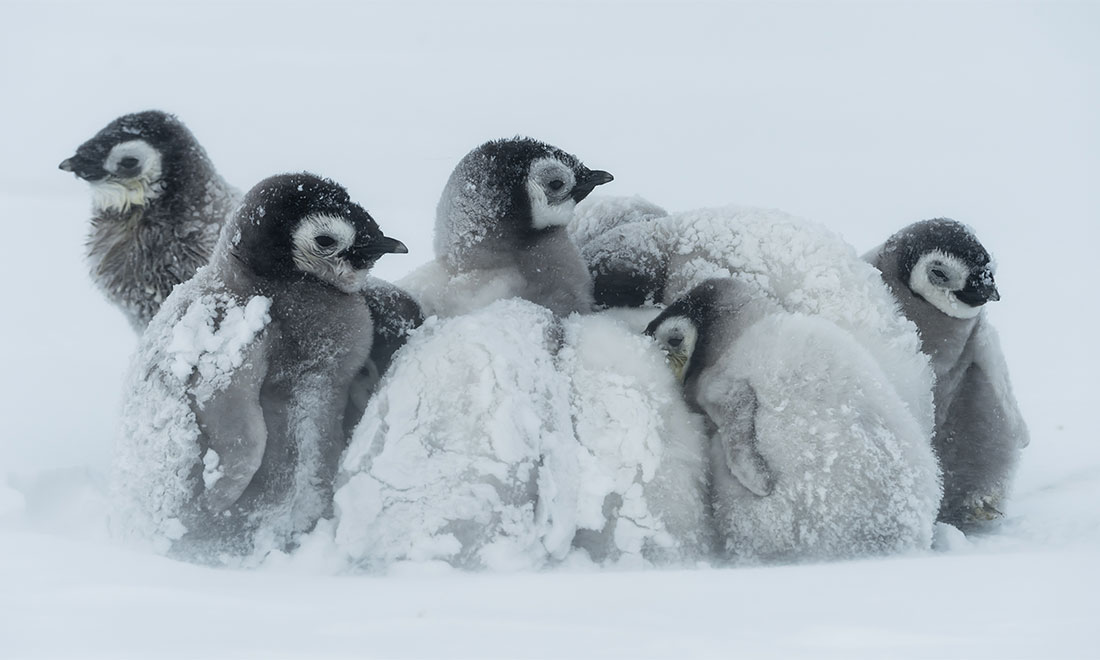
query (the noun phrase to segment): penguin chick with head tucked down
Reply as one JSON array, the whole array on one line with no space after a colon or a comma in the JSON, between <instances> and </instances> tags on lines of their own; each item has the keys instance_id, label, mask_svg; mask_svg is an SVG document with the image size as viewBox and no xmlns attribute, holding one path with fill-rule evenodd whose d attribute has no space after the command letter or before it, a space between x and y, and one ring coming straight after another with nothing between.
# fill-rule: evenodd
<instances>
[{"instance_id":1,"label":"penguin chick with head tucked down","mask_svg":"<svg viewBox=\"0 0 1100 660\"><path fill-rule=\"evenodd\" d=\"M120 116L79 147L74 155L61 163L59 167L90 183L94 205L86 251L93 281L126 316L135 330L142 331L173 288L192 277L197 269L208 262L222 226L239 199L239 193L222 179L199 143L185 125L174 116L155 110Z\"/></svg>"},{"instance_id":2,"label":"penguin chick with head tucked down","mask_svg":"<svg viewBox=\"0 0 1100 660\"><path fill-rule=\"evenodd\" d=\"M383 235L373 218L336 183L306 173L271 177L253 188L222 236L211 264L175 290L143 335L124 409L124 435L116 461L117 521L124 535L137 536L184 557L216 562L241 555L261 558L267 551L285 549L331 511L332 483L338 459L345 446L345 422L352 385L369 363L375 326L364 293L372 266L384 254L408 252L402 243Z\"/></svg>"},{"instance_id":3,"label":"penguin chick with head tucked down","mask_svg":"<svg viewBox=\"0 0 1100 660\"><path fill-rule=\"evenodd\" d=\"M934 394L936 416L934 444L943 471L945 492L939 519L966 530L1001 517L1017 465L1020 449L1029 443L1029 434L1011 389L1007 367L995 332L984 313L985 303L1000 300L991 256L970 229L958 222L941 218L914 223L893 235L886 243L867 254L865 258L878 268L907 316L919 329L923 350L930 356L936 379Z\"/></svg>"},{"instance_id":4,"label":"penguin chick with head tucked down","mask_svg":"<svg viewBox=\"0 0 1100 660\"><path fill-rule=\"evenodd\" d=\"M544 306L558 315L592 311L592 281L585 264L566 229L572 219L575 206L597 186L614 179L608 172L586 168L576 157L557 148L532 139L519 137L488 142L470 152L459 162L444 188L438 207L434 241L436 260L409 276L402 284L418 295L427 312L449 316L478 309L498 299L519 297Z\"/></svg>"},{"instance_id":5,"label":"penguin chick with head tucked down","mask_svg":"<svg viewBox=\"0 0 1100 660\"><path fill-rule=\"evenodd\" d=\"M739 562L823 560L928 548L941 492L938 471L925 430L895 391L885 373L852 334L823 317L786 311L753 282L722 278L705 280L665 309L646 329L670 357L670 365L683 381L685 399L707 416L711 430L711 475L715 525L729 558Z\"/></svg>"}]
</instances>

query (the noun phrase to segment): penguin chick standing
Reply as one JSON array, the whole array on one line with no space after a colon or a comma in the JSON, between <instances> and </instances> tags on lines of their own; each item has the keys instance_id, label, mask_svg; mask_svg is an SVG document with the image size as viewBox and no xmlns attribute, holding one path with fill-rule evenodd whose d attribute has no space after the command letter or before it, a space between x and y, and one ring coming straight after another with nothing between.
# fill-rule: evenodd
<instances>
[{"instance_id":1,"label":"penguin chick standing","mask_svg":"<svg viewBox=\"0 0 1100 660\"><path fill-rule=\"evenodd\" d=\"M1000 300L990 255L967 226L949 219L934 219L911 224L864 257L877 267L899 302L904 313L918 328L924 352L930 356L937 382L934 389L935 415L934 445L943 471L945 494L939 519L966 530L1001 516L1016 467L1020 449L1029 443L1029 434L1014 397L997 336L983 312L985 303Z\"/></svg>"},{"instance_id":2,"label":"penguin chick standing","mask_svg":"<svg viewBox=\"0 0 1100 660\"><path fill-rule=\"evenodd\" d=\"M402 243L383 235L376 222L335 183L306 173L271 177L252 188L221 238L211 264L175 290L146 330L134 365L124 410L124 436L116 460L117 526L123 535L149 539L160 549L192 559L219 562L226 556L263 556L267 551L284 549L331 510L332 484L338 459L345 446L344 417L352 384L366 365L372 349L373 324L364 293L372 266L383 254L408 252Z\"/></svg>"},{"instance_id":3,"label":"penguin chick standing","mask_svg":"<svg viewBox=\"0 0 1100 660\"><path fill-rule=\"evenodd\" d=\"M645 330L669 354L669 363L683 383L685 399L708 417L711 428L711 471L715 526L730 558L740 562L822 560L929 548L941 493L938 470L925 430L903 402L874 358L849 332L820 316L787 312L753 283L723 278L705 280L658 315Z\"/></svg>"},{"instance_id":4,"label":"penguin chick standing","mask_svg":"<svg viewBox=\"0 0 1100 660\"><path fill-rule=\"evenodd\" d=\"M119 117L78 148L75 155L61 162L59 168L91 183L93 210L86 252L94 283L124 312L133 327L140 332L146 326L175 285L190 279L198 268L208 262L221 227L239 199L239 193L223 180L191 132L176 117L159 111L148 111Z\"/></svg>"},{"instance_id":5,"label":"penguin chick standing","mask_svg":"<svg viewBox=\"0 0 1100 660\"><path fill-rule=\"evenodd\" d=\"M420 296L428 314L454 315L480 308L497 299L520 297L546 307L558 315L592 311L592 281L585 264L565 229L572 219L575 206L597 186L613 180L611 173L587 168L575 156L536 140L519 137L488 142L473 150L460 161L447 182L438 205L434 244L437 259L402 282Z\"/></svg>"}]
</instances>

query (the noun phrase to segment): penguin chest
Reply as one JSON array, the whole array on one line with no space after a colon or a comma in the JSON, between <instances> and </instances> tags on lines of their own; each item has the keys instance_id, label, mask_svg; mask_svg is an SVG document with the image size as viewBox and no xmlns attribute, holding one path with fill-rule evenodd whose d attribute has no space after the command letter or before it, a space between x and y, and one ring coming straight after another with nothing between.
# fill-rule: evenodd
<instances>
[{"instance_id":1,"label":"penguin chest","mask_svg":"<svg viewBox=\"0 0 1100 660\"><path fill-rule=\"evenodd\" d=\"M139 309L139 314L148 320L176 285L191 278L199 267L206 264L213 244L201 231L184 231L182 235L176 228L148 221L139 207L125 214L105 213L93 220L93 227L87 243L87 257L93 280L116 302Z\"/></svg>"}]
</instances>

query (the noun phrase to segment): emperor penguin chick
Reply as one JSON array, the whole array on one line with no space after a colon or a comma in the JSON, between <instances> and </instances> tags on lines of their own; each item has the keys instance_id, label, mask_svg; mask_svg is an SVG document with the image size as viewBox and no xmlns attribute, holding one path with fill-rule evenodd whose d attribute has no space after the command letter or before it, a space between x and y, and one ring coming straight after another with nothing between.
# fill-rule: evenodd
<instances>
[{"instance_id":1,"label":"emperor penguin chick","mask_svg":"<svg viewBox=\"0 0 1100 660\"><path fill-rule=\"evenodd\" d=\"M546 307L558 315L592 311L592 281L585 264L566 229L572 219L575 206L597 186L614 179L610 173L585 167L578 158L557 148L532 139L519 137L488 142L473 150L459 162L444 189L438 205L434 244L437 259L402 282L420 297L426 313L448 316L478 309L497 299L519 297Z\"/></svg>"},{"instance_id":2,"label":"emperor penguin chick","mask_svg":"<svg viewBox=\"0 0 1100 660\"><path fill-rule=\"evenodd\" d=\"M1007 367L996 333L983 312L985 303L999 300L991 257L975 235L962 223L942 218L914 223L890 237L885 244L868 253L865 258L877 267L900 304L903 312L918 328L924 352L930 356L935 375L935 447L943 472L945 491L939 518L966 531L1001 516L1016 469L1020 450L1029 443L1029 433L1012 392Z\"/></svg>"},{"instance_id":3,"label":"emperor penguin chick","mask_svg":"<svg viewBox=\"0 0 1100 660\"><path fill-rule=\"evenodd\" d=\"M938 471L926 431L907 407L873 357L850 333L823 317L788 312L752 282L721 278L705 280L663 311L646 330L669 355L669 363L683 383L685 399L708 417L711 432L711 472L715 525L728 557L736 562L825 560L929 548L941 493Z\"/></svg>"},{"instance_id":4,"label":"emperor penguin chick","mask_svg":"<svg viewBox=\"0 0 1100 660\"><path fill-rule=\"evenodd\" d=\"M139 333L146 326L175 285L190 279L198 268L208 262L223 223L237 203L240 194L219 176L207 155L187 127L175 117L157 110L120 116L79 147L74 155L58 166L89 182L93 194L91 228L87 242L87 256L93 281L124 314Z\"/></svg>"},{"instance_id":5,"label":"emperor penguin chick","mask_svg":"<svg viewBox=\"0 0 1100 660\"><path fill-rule=\"evenodd\" d=\"M151 541L157 549L200 561L223 562L228 558L262 558L267 551L291 548L297 536L331 513L332 484L339 456L345 447L344 421L351 388L371 357L374 322L364 294L372 265L384 254L408 252L401 242L384 236L372 217L332 181L307 174L288 174L265 179L250 191L221 238L211 263L174 291L145 332L131 374L124 409L124 435L116 457L116 525L121 534Z\"/></svg>"}]
</instances>

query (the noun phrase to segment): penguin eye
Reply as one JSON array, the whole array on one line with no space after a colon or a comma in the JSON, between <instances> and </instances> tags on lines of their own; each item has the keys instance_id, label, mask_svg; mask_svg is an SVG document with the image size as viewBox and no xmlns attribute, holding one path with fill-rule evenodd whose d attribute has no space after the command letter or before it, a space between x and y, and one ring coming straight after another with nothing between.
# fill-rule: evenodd
<instances>
[{"instance_id":1,"label":"penguin eye","mask_svg":"<svg viewBox=\"0 0 1100 660\"><path fill-rule=\"evenodd\" d=\"M933 284L942 285L948 284L949 276L946 270L942 266L936 265L929 269L929 279Z\"/></svg>"},{"instance_id":2,"label":"penguin eye","mask_svg":"<svg viewBox=\"0 0 1100 660\"><path fill-rule=\"evenodd\" d=\"M130 156L122 158L119 162L119 166L124 169L131 169L135 168L139 165L139 161L136 157Z\"/></svg>"},{"instance_id":3,"label":"penguin eye","mask_svg":"<svg viewBox=\"0 0 1100 660\"><path fill-rule=\"evenodd\" d=\"M556 179L551 181L548 185L552 190L557 191L563 188L564 183L561 179Z\"/></svg>"},{"instance_id":4,"label":"penguin eye","mask_svg":"<svg viewBox=\"0 0 1100 660\"><path fill-rule=\"evenodd\" d=\"M337 243L336 239L328 235L322 234L315 237L315 243L322 248L328 249L333 247Z\"/></svg>"}]
</instances>

